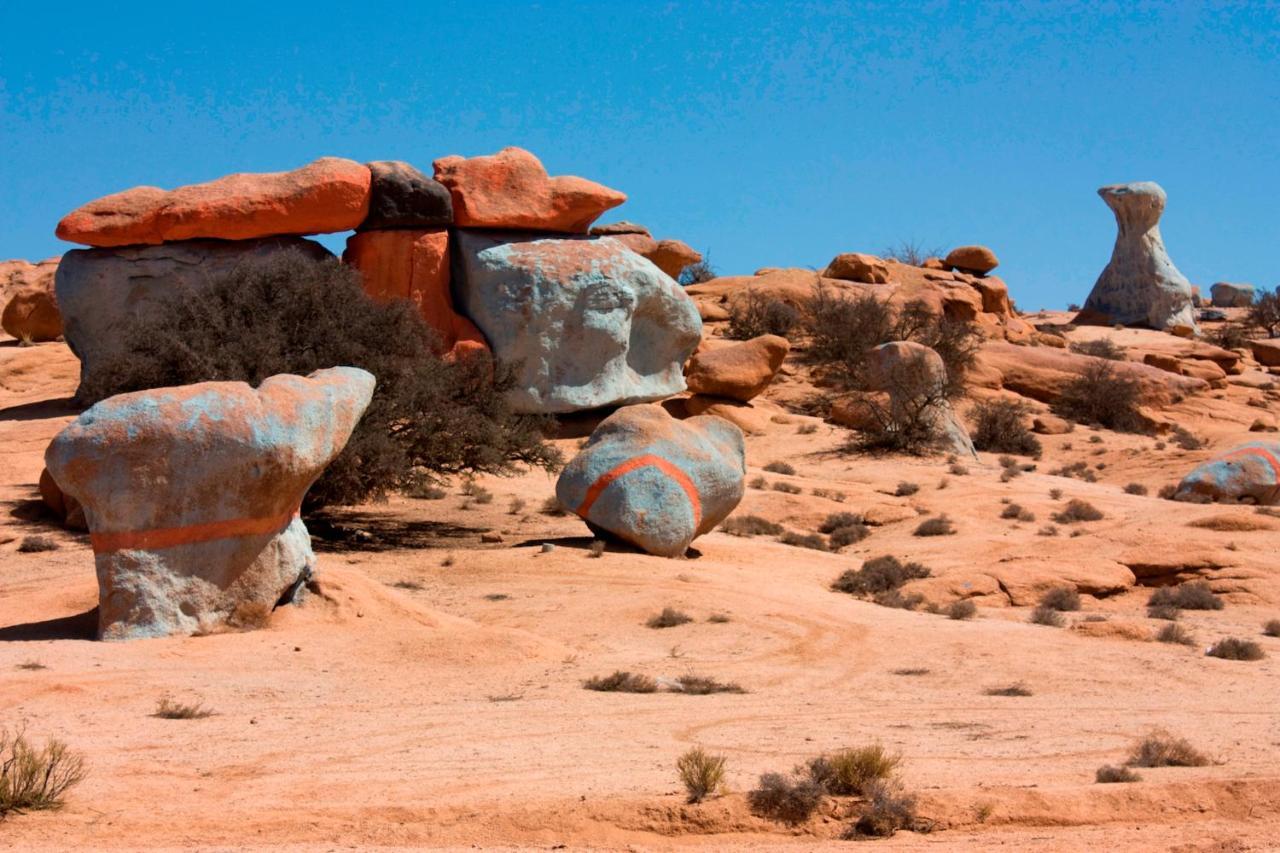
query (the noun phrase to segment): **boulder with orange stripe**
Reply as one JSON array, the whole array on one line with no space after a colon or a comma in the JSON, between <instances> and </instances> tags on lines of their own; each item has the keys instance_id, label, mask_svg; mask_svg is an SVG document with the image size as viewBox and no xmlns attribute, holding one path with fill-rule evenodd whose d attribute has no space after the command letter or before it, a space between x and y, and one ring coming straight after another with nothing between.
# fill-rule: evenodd
<instances>
[{"instance_id":1,"label":"boulder with orange stripe","mask_svg":"<svg viewBox=\"0 0 1280 853\"><path fill-rule=\"evenodd\" d=\"M731 513L744 495L745 463L742 430L722 418L707 415L677 420L657 405L634 405L618 410L598 426L580 453L567 465L557 481L556 494L560 502L583 518L593 530L603 530L656 556L680 557L695 538L713 529Z\"/></svg>"},{"instance_id":2,"label":"boulder with orange stripe","mask_svg":"<svg viewBox=\"0 0 1280 853\"><path fill-rule=\"evenodd\" d=\"M1268 505L1280 502L1280 442L1257 441L1244 444L1194 468L1179 484L1175 497L1202 496L1214 501L1228 500L1251 502L1260 505Z\"/></svg>"},{"instance_id":3,"label":"boulder with orange stripe","mask_svg":"<svg viewBox=\"0 0 1280 853\"><path fill-rule=\"evenodd\" d=\"M81 503L93 546L99 584L99 637L113 641L259 625L278 602L291 598L316 563L307 529L297 514L304 494L345 445L372 397L374 376L357 368L337 367L304 376L271 376L256 389L242 382L211 382L118 395L94 405L57 435L44 455L49 473L63 492Z\"/></svg>"}]
</instances>

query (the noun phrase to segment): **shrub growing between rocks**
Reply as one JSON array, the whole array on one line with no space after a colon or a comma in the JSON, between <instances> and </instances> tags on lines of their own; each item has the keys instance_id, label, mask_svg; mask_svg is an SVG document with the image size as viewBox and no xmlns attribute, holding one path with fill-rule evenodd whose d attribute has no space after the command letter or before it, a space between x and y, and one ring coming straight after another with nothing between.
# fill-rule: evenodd
<instances>
[{"instance_id":1,"label":"shrub growing between rocks","mask_svg":"<svg viewBox=\"0 0 1280 853\"><path fill-rule=\"evenodd\" d=\"M1039 605L1060 612L1079 611L1081 606L1080 596L1074 587L1064 586L1049 590L1040 598Z\"/></svg>"},{"instance_id":2,"label":"shrub growing between rocks","mask_svg":"<svg viewBox=\"0 0 1280 853\"><path fill-rule=\"evenodd\" d=\"M1085 369L1084 373L1064 386L1059 399L1051 406L1058 415L1077 422L1098 424L1109 429L1124 432L1143 432L1146 425L1138 409L1141 388L1136 380L1118 374L1112 361L1099 359Z\"/></svg>"},{"instance_id":3,"label":"shrub growing between rocks","mask_svg":"<svg viewBox=\"0 0 1280 853\"><path fill-rule=\"evenodd\" d=\"M1172 587L1162 587L1154 591L1148 601L1148 608L1170 607L1180 610L1220 610L1224 608L1224 602L1212 590L1207 583L1200 581L1191 581Z\"/></svg>"},{"instance_id":4,"label":"shrub growing between rocks","mask_svg":"<svg viewBox=\"0 0 1280 853\"><path fill-rule=\"evenodd\" d=\"M1042 451L1042 445L1038 437L1029 430L1025 422L1030 410L1024 403L1007 400L992 400L978 403L970 413L975 425L972 439L975 449L983 451L1009 453L1038 457Z\"/></svg>"},{"instance_id":5,"label":"shrub growing between rocks","mask_svg":"<svg viewBox=\"0 0 1280 853\"><path fill-rule=\"evenodd\" d=\"M786 302L749 290L733 300L729 312L730 316L726 336L735 340L747 340L767 334L787 337L800 320L800 313Z\"/></svg>"}]
</instances>

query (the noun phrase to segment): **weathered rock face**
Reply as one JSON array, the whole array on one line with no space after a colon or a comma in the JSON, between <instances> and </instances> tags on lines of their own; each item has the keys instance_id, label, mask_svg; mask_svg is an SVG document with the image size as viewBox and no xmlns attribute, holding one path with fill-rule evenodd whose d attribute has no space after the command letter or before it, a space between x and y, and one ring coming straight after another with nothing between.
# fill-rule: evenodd
<instances>
[{"instance_id":1,"label":"weathered rock face","mask_svg":"<svg viewBox=\"0 0 1280 853\"><path fill-rule=\"evenodd\" d=\"M342 367L319 371L306 378L287 375L270 377L258 389L236 382L206 383L120 395L96 404L59 433L45 453L47 469L66 494L81 502L91 535L99 583L99 635L104 639L133 639L258 625L279 601L310 575L315 562L306 528L297 515L304 493L342 449L372 396L375 378L363 370Z\"/></svg>"},{"instance_id":2,"label":"weathered rock face","mask_svg":"<svg viewBox=\"0 0 1280 853\"><path fill-rule=\"evenodd\" d=\"M821 274L823 277L872 284L888 283L889 279L889 271L887 266L879 257L861 253L845 253L835 257Z\"/></svg>"},{"instance_id":3,"label":"weathered rock face","mask_svg":"<svg viewBox=\"0 0 1280 853\"><path fill-rule=\"evenodd\" d=\"M1098 193L1116 215L1118 232L1111 260L1098 279L1085 304L1082 314L1098 316L1110 323L1149 327L1161 330L1181 324L1195 329L1196 323L1191 298L1191 285L1173 264L1165 248L1158 225L1165 206L1166 195L1161 187L1152 181L1102 187Z\"/></svg>"},{"instance_id":4,"label":"weathered rock face","mask_svg":"<svg viewBox=\"0 0 1280 853\"><path fill-rule=\"evenodd\" d=\"M744 493L745 466L743 434L737 427L716 416L697 416L678 422L659 406L629 406L611 415L598 426L583 449L566 467L557 481L556 494L561 503L591 524L658 556L676 557L684 553L693 539L715 528L738 504Z\"/></svg>"},{"instance_id":5,"label":"weathered rock face","mask_svg":"<svg viewBox=\"0 0 1280 853\"><path fill-rule=\"evenodd\" d=\"M978 245L969 245L955 248L944 259L945 266L965 272L977 275L984 275L997 267L999 263L995 254L989 247Z\"/></svg>"},{"instance_id":6,"label":"weathered rock face","mask_svg":"<svg viewBox=\"0 0 1280 853\"><path fill-rule=\"evenodd\" d=\"M1214 501L1229 500L1242 500L1262 505L1280 503L1280 442L1254 440L1196 467L1180 482L1176 493L1176 497L1204 496Z\"/></svg>"},{"instance_id":7,"label":"weathered rock face","mask_svg":"<svg viewBox=\"0 0 1280 853\"><path fill-rule=\"evenodd\" d=\"M434 161L435 178L449 189L452 195L455 225L462 227L517 229L585 234L592 223L604 212L625 202L625 194L588 180L572 176L549 177L541 162L531 152L509 146L495 155L467 158L449 156Z\"/></svg>"},{"instance_id":8,"label":"weathered rock face","mask_svg":"<svg viewBox=\"0 0 1280 853\"><path fill-rule=\"evenodd\" d=\"M1219 282L1211 286L1211 304L1215 307L1248 307L1254 302L1255 288L1250 284Z\"/></svg>"},{"instance_id":9,"label":"weathered rock face","mask_svg":"<svg viewBox=\"0 0 1280 853\"><path fill-rule=\"evenodd\" d=\"M724 397L746 402L763 392L773 379L789 352L790 345L786 338L774 335L763 335L750 340L697 352L689 362L685 370L686 385L692 393Z\"/></svg>"},{"instance_id":10,"label":"weathered rock face","mask_svg":"<svg viewBox=\"0 0 1280 853\"><path fill-rule=\"evenodd\" d=\"M61 257L54 257L35 263L19 260L0 261L0 310L2 310L15 293L34 285L46 285L52 282Z\"/></svg>"},{"instance_id":11,"label":"weathered rock face","mask_svg":"<svg viewBox=\"0 0 1280 853\"><path fill-rule=\"evenodd\" d=\"M65 528L84 531L88 529L83 508L78 500L64 493L46 468L42 470L38 483L38 489L45 507Z\"/></svg>"},{"instance_id":12,"label":"weathered rock face","mask_svg":"<svg viewBox=\"0 0 1280 853\"><path fill-rule=\"evenodd\" d=\"M611 236L641 256L649 260L666 274L674 279L678 279L685 267L702 260L702 255L681 241L668 239L656 240L646 234L632 233L618 233Z\"/></svg>"},{"instance_id":13,"label":"weathered rock face","mask_svg":"<svg viewBox=\"0 0 1280 853\"><path fill-rule=\"evenodd\" d=\"M940 356L927 346L911 341L896 341L877 346L868 353L868 371L870 388L887 393L889 410L894 422L904 422L925 402L923 417L931 422L940 450L977 457L969 435L957 418L950 404L941 394L946 382L946 370Z\"/></svg>"},{"instance_id":14,"label":"weathered rock face","mask_svg":"<svg viewBox=\"0 0 1280 853\"><path fill-rule=\"evenodd\" d=\"M458 295L463 312L475 322L500 360L523 364L512 402L520 412L558 413L660 399L685 390L682 367L701 339L702 324L695 304L674 280L612 238L569 240L458 231Z\"/></svg>"},{"instance_id":15,"label":"weathered rock face","mask_svg":"<svg viewBox=\"0 0 1280 853\"><path fill-rule=\"evenodd\" d=\"M357 231L400 228L421 229L440 228L450 225L453 220L451 195L449 190L411 165L401 161L376 161L366 164L371 174L370 197L368 215Z\"/></svg>"},{"instance_id":16,"label":"weathered rock face","mask_svg":"<svg viewBox=\"0 0 1280 853\"><path fill-rule=\"evenodd\" d=\"M20 340L38 342L56 340L62 333L62 323L60 311L54 294L52 276L46 276L41 280L30 284L14 292L0 314L0 327L8 334Z\"/></svg>"},{"instance_id":17,"label":"weathered rock face","mask_svg":"<svg viewBox=\"0 0 1280 853\"><path fill-rule=\"evenodd\" d=\"M359 226L368 215L371 177L369 168L350 160L328 157L289 172L233 174L213 181L167 191L154 187L138 187L95 200L70 213L59 223L56 233L58 238L99 248L143 244L148 245L199 238L243 240L280 235L298 235L345 231Z\"/></svg>"},{"instance_id":18,"label":"weathered rock face","mask_svg":"<svg viewBox=\"0 0 1280 853\"><path fill-rule=\"evenodd\" d=\"M163 308L174 294L202 288L246 259L264 258L282 251L299 250L314 258L331 257L321 245L301 238L287 237L250 241L185 241L158 246L109 249L73 250L64 255L55 279L55 290L64 325L64 338L81 362L81 391L95 379L95 374L105 362L122 351L134 320Z\"/></svg>"},{"instance_id":19,"label":"weathered rock face","mask_svg":"<svg viewBox=\"0 0 1280 853\"><path fill-rule=\"evenodd\" d=\"M360 271L365 290L374 298L384 300L403 298L414 303L423 318L440 336L441 350L456 357L472 352L487 350L487 345L479 329L469 320L456 311L450 291L450 264L448 232L443 230L377 230L359 232L348 239L342 260Z\"/></svg>"}]
</instances>

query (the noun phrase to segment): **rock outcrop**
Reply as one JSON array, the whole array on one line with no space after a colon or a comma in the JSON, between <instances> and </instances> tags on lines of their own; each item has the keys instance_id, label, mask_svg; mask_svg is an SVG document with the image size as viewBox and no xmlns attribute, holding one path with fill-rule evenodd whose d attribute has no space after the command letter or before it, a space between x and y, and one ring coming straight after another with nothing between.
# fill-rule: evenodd
<instances>
[{"instance_id":1,"label":"rock outcrop","mask_svg":"<svg viewBox=\"0 0 1280 853\"><path fill-rule=\"evenodd\" d=\"M674 420L661 406L629 406L611 415L595 429L584 448L563 470L555 487L558 500L597 529L604 530L656 556L680 557L696 537L714 529L737 506L744 493L745 466L743 435L738 428L716 416L696 416L683 421Z\"/></svg>"},{"instance_id":2,"label":"rock outcrop","mask_svg":"<svg viewBox=\"0 0 1280 853\"><path fill-rule=\"evenodd\" d=\"M1212 306L1222 308L1246 308L1253 304L1255 293L1254 285L1239 283L1219 282L1212 285L1210 289Z\"/></svg>"},{"instance_id":3,"label":"rock outcrop","mask_svg":"<svg viewBox=\"0 0 1280 853\"><path fill-rule=\"evenodd\" d=\"M19 289L12 294L0 313L0 327L8 334L21 341L34 342L53 341L62 335L62 319L54 292L52 276L46 276Z\"/></svg>"},{"instance_id":4,"label":"rock outcrop","mask_svg":"<svg viewBox=\"0 0 1280 853\"><path fill-rule=\"evenodd\" d=\"M944 266L966 273L979 276L983 276L995 269L1000 264L995 254L990 248L980 245L968 245L955 248L949 252L943 262Z\"/></svg>"},{"instance_id":5,"label":"rock outcrop","mask_svg":"<svg viewBox=\"0 0 1280 853\"><path fill-rule=\"evenodd\" d=\"M821 274L823 277L870 284L880 284L889 282L889 271L887 265L878 257L861 253L846 253L835 256Z\"/></svg>"},{"instance_id":6,"label":"rock outcrop","mask_svg":"<svg viewBox=\"0 0 1280 853\"><path fill-rule=\"evenodd\" d=\"M704 394L747 402L764 391L777 373L790 350L790 345L786 338L775 335L763 335L750 340L698 351L684 368L688 390L696 394Z\"/></svg>"},{"instance_id":7,"label":"rock outcrop","mask_svg":"<svg viewBox=\"0 0 1280 853\"><path fill-rule=\"evenodd\" d=\"M647 259L673 279L678 279L684 268L702 260L702 255L682 241L672 239L656 240L646 233L621 232L598 236L611 236L636 253Z\"/></svg>"},{"instance_id":8,"label":"rock outcrop","mask_svg":"<svg viewBox=\"0 0 1280 853\"><path fill-rule=\"evenodd\" d=\"M1178 486L1175 497L1182 498L1196 497L1207 498L1213 501L1241 501L1263 505L1269 505L1280 502L1280 442L1268 441L1255 441L1247 443L1198 466L1185 476Z\"/></svg>"},{"instance_id":9,"label":"rock outcrop","mask_svg":"<svg viewBox=\"0 0 1280 853\"><path fill-rule=\"evenodd\" d=\"M941 357L927 346L911 341L896 341L874 347L868 354L868 377L870 390L884 392L888 398L887 413L891 424L907 424L918 418L932 433L939 448L945 452L960 454L976 458L976 452L967 431L959 421L944 394L947 375Z\"/></svg>"},{"instance_id":10,"label":"rock outcrop","mask_svg":"<svg viewBox=\"0 0 1280 853\"><path fill-rule=\"evenodd\" d=\"M339 367L301 377L286 375L270 377L256 389L238 382L207 383L119 395L94 405L57 435L44 455L50 474L63 491L81 503L89 527L99 582L99 636L114 640L205 632L225 627L254 627L311 576L315 562L308 533L297 513L305 492L344 446L372 396L375 378L360 369Z\"/></svg>"},{"instance_id":11,"label":"rock outcrop","mask_svg":"<svg viewBox=\"0 0 1280 853\"><path fill-rule=\"evenodd\" d=\"M498 359L522 366L512 402L522 412L560 413L664 398L685 390L682 368L701 338L702 325L696 306L675 281L613 238L585 239L540 239L535 236L458 231L456 284L461 309L478 325Z\"/></svg>"},{"instance_id":12,"label":"rock outcrop","mask_svg":"<svg viewBox=\"0 0 1280 853\"><path fill-rule=\"evenodd\" d=\"M325 157L290 172L233 174L213 181L167 191L154 187L138 187L92 201L63 218L55 231L60 239L96 247L156 244L200 238L243 240L282 235L301 235L343 231L357 228L365 219L369 210L371 176L369 168L348 159Z\"/></svg>"},{"instance_id":13,"label":"rock outcrop","mask_svg":"<svg viewBox=\"0 0 1280 853\"><path fill-rule=\"evenodd\" d=\"M453 218L451 194L447 188L411 165L401 161L375 161L366 164L371 174L370 198L367 216L357 230L362 231L382 229L424 229L441 228L452 224Z\"/></svg>"},{"instance_id":14,"label":"rock outcrop","mask_svg":"<svg viewBox=\"0 0 1280 853\"><path fill-rule=\"evenodd\" d=\"M1094 285L1078 320L1148 327L1161 330L1183 325L1195 330L1196 322L1191 299L1191 285L1170 260L1161 236L1158 224L1166 203L1166 194L1160 186L1152 181L1101 187L1098 193L1115 214L1118 232L1111 260Z\"/></svg>"},{"instance_id":15,"label":"rock outcrop","mask_svg":"<svg viewBox=\"0 0 1280 853\"><path fill-rule=\"evenodd\" d=\"M5 307L14 294L33 285L47 285L52 282L61 257L54 257L35 263L19 260L0 261L0 312Z\"/></svg>"}]
</instances>

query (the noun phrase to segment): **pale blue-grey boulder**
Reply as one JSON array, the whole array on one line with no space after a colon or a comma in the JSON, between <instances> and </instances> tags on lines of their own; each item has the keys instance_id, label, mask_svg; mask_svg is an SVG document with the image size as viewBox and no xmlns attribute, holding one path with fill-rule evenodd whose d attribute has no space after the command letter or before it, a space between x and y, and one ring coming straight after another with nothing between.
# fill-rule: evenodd
<instances>
[{"instance_id":1,"label":"pale blue-grey boulder","mask_svg":"<svg viewBox=\"0 0 1280 853\"><path fill-rule=\"evenodd\" d=\"M1102 187L1097 192L1115 215L1118 231L1111 259L1097 280L1085 304L1083 314L1104 317L1110 323L1147 327L1162 330L1177 326L1196 328L1191 284L1173 264L1164 245L1158 225L1166 203L1165 191L1155 182L1136 182Z\"/></svg>"},{"instance_id":2,"label":"pale blue-grey boulder","mask_svg":"<svg viewBox=\"0 0 1280 853\"><path fill-rule=\"evenodd\" d=\"M1265 505L1271 505L1280 502L1280 442L1268 441L1252 441L1217 456L1197 466L1184 477L1177 488L1175 498L1189 499L1194 498Z\"/></svg>"},{"instance_id":3,"label":"pale blue-grey boulder","mask_svg":"<svg viewBox=\"0 0 1280 853\"><path fill-rule=\"evenodd\" d=\"M1253 285L1241 283L1219 282L1212 285L1211 290L1211 303L1213 307L1222 308L1249 307L1253 303L1255 296L1255 289Z\"/></svg>"},{"instance_id":4,"label":"pale blue-grey boulder","mask_svg":"<svg viewBox=\"0 0 1280 853\"><path fill-rule=\"evenodd\" d=\"M457 231L456 302L485 335L498 359L519 366L517 387L512 392L513 407L524 413L562 413L662 399L686 390L682 368L701 339L702 323L695 303L670 276L614 238L582 239L542 238L532 235L461 230Z\"/></svg>"}]
</instances>

